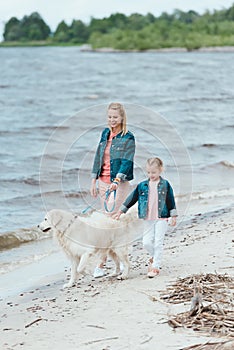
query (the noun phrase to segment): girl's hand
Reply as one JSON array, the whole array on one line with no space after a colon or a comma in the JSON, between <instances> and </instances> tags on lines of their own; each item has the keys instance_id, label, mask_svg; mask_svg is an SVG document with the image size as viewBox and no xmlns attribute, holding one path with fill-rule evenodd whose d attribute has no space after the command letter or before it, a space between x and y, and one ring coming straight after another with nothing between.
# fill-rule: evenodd
<instances>
[{"instance_id":1,"label":"girl's hand","mask_svg":"<svg viewBox=\"0 0 234 350\"><path fill-rule=\"evenodd\" d=\"M119 220L120 216L124 213L121 211L119 211L111 217L114 219Z\"/></svg>"},{"instance_id":2,"label":"girl's hand","mask_svg":"<svg viewBox=\"0 0 234 350\"><path fill-rule=\"evenodd\" d=\"M176 226L176 216L172 217L171 218L170 226Z\"/></svg>"},{"instance_id":3,"label":"girl's hand","mask_svg":"<svg viewBox=\"0 0 234 350\"><path fill-rule=\"evenodd\" d=\"M92 179L90 190L90 193L92 197L97 197L97 192L96 183L96 179Z\"/></svg>"}]
</instances>

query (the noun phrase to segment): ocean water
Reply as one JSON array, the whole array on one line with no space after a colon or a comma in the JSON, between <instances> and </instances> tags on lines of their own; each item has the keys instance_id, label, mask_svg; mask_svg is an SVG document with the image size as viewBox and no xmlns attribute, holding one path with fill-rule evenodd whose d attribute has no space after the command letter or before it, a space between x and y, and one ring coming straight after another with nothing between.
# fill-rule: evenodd
<instances>
[{"instance_id":1,"label":"ocean water","mask_svg":"<svg viewBox=\"0 0 234 350\"><path fill-rule=\"evenodd\" d=\"M135 134L136 140L135 175L133 185L145 178L145 161L148 157L156 155L161 157L165 164L164 176L170 180L174 187L177 200L186 203L191 199L203 199L212 204L219 200L224 205L231 205L225 198L234 194L233 178L234 174L234 53L102 53L82 52L76 47L61 48L51 47L42 48L0 48L0 168L0 186L1 190L0 205L0 273L5 273L33 260L40 259L53 251L45 236L37 228L38 223L42 220L46 211L53 208L62 208L77 211L84 209L92 200L89 195L90 175L94 153L98 142L101 130L106 126L106 108L111 101L120 101L126 106L129 129Z\"/></svg>"}]
</instances>

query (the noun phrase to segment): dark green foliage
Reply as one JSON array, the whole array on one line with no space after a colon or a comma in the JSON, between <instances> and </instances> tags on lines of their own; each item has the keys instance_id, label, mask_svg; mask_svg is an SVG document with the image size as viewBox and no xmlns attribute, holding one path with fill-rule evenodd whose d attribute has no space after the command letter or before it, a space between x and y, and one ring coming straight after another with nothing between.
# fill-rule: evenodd
<instances>
[{"instance_id":1,"label":"dark green foliage","mask_svg":"<svg viewBox=\"0 0 234 350\"><path fill-rule=\"evenodd\" d=\"M61 20L52 36L49 28L38 13L33 13L29 16L24 16L21 21L13 17L6 23L4 33L4 40L9 42L14 41L35 41L46 40L51 43L69 44L78 44L87 43L91 44L93 48L108 47L121 50L140 50L164 48L177 47L184 47L191 50L206 46L215 46L234 45L234 4L228 9L217 10L212 13L208 11L201 15L192 10L185 12L177 9L171 14L163 12L158 18L150 13L143 15L136 13L127 16L121 13L116 13L102 19L91 18L90 23L85 25L81 20L75 20L75 18L70 25Z\"/></svg>"},{"instance_id":2,"label":"dark green foliage","mask_svg":"<svg viewBox=\"0 0 234 350\"><path fill-rule=\"evenodd\" d=\"M29 16L24 16L20 22L17 18L13 17L6 23L4 32L3 36L4 36L5 41L14 41L21 40L19 41L38 40L44 40L48 38L50 33L50 28L36 11Z\"/></svg>"},{"instance_id":3,"label":"dark green foliage","mask_svg":"<svg viewBox=\"0 0 234 350\"><path fill-rule=\"evenodd\" d=\"M70 30L69 26L63 21L59 23L53 37L54 40L58 42L66 42L70 41L71 37Z\"/></svg>"},{"instance_id":4,"label":"dark green foliage","mask_svg":"<svg viewBox=\"0 0 234 350\"><path fill-rule=\"evenodd\" d=\"M21 37L20 22L16 17L13 17L6 23L5 28L3 35L5 41L15 41L20 40Z\"/></svg>"},{"instance_id":5,"label":"dark green foliage","mask_svg":"<svg viewBox=\"0 0 234 350\"><path fill-rule=\"evenodd\" d=\"M87 26L80 20L73 20L72 25L71 23L70 31L71 39L73 43L86 43L89 37L89 30Z\"/></svg>"}]
</instances>

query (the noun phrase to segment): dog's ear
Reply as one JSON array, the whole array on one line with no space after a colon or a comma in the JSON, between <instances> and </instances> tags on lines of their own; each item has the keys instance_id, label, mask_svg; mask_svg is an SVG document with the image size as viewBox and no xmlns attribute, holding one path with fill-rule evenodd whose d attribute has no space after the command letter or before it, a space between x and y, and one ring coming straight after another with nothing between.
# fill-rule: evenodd
<instances>
[{"instance_id":1,"label":"dog's ear","mask_svg":"<svg viewBox=\"0 0 234 350\"><path fill-rule=\"evenodd\" d=\"M62 218L60 213L56 210L51 210L48 214L47 216L49 221L50 221L51 225L55 227L58 225Z\"/></svg>"}]
</instances>

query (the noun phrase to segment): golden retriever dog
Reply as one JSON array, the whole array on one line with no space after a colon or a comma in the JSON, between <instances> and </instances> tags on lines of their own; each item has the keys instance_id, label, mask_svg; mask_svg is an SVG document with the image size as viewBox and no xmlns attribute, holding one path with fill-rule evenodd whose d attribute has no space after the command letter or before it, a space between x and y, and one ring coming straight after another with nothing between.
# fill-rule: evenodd
<instances>
[{"instance_id":1,"label":"golden retriever dog","mask_svg":"<svg viewBox=\"0 0 234 350\"><path fill-rule=\"evenodd\" d=\"M137 217L135 212L131 211L121 217L118 221L111 218L102 213L94 212L89 217L80 216L64 210L54 209L47 213L42 223L38 227L44 232L52 230L54 235L57 239L59 244L68 257L71 261L71 276L69 282L64 285L64 288L73 286L79 275L83 273L90 257L97 254L101 257L108 255L112 258L115 264L115 270L112 275L120 279L127 279L130 266L128 256L128 246L142 234L138 232L141 227L140 221ZM120 260L123 265L122 275L120 274Z\"/></svg>"}]
</instances>

